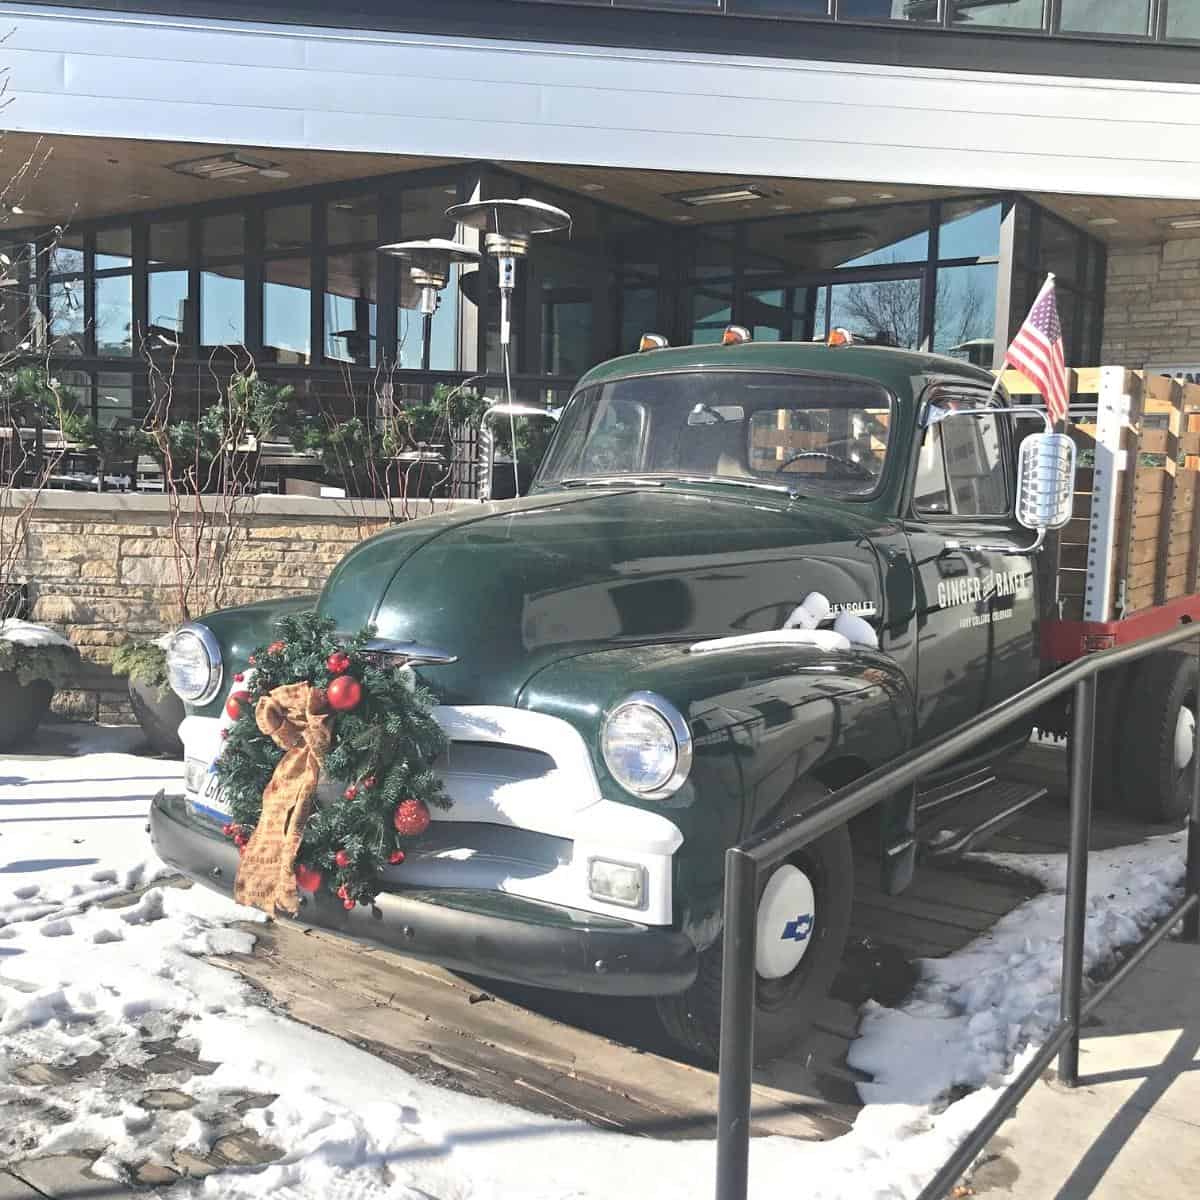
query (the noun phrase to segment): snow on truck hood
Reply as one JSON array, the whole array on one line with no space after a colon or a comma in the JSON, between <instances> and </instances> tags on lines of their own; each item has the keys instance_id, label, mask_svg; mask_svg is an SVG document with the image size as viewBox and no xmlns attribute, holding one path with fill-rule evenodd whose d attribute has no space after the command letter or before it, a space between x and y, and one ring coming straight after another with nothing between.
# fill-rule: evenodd
<instances>
[{"instance_id":1,"label":"snow on truck hood","mask_svg":"<svg viewBox=\"0 0 1200 1200\"><path fill-rule=\"evenodd\" d=\"M672 489L628 490L538 495L514 506L468 507L457 513L392 528L353 549L330 576L319 607L347 631L373 620L380 636L437 647L459 656L456 666L436 668L436 681L447 703L514 703L527 679L553 661L589 650L657 641L693 640L779 628L808 593L818 589L835 602L880 603L879 565L866 535L867 521L825 506L784 504Z\"/></svg>"}]
</instances>

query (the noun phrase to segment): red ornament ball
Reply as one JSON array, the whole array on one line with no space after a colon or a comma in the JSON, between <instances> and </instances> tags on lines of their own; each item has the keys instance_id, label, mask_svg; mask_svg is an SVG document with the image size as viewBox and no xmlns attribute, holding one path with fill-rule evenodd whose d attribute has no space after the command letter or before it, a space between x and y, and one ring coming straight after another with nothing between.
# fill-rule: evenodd
<instances>
[{"instance_id":1,"label":"red ornament ball","mask_svg":"<svg viewBox=\"0 0 1200 1200\"><path fill-rule=\"evenodd\" d=\"M242 705L250 699L250 693L244 690L240 690L231 694L227 700L225 707L225 712L231 720L238 720L242 713Z\"/></svg>"},{"instance_id":2,"label":"red ornament ball","mask_svg":"<svg viewBox=\"0 0 1200 1200\"><path fill-rule=\"evenodd\" d=\"M331 675L340 675L346 672L349 668L351 664L350 657L343 651L338 650L331 654L327 659L326 666Z\"/></svg>"},{"instance_id":3,"label":"red ornament ball","mask_svg":"<svg viewBox=\"0 0 1200 1200\"><path fill-rule=\"evenodd\" d=\"M389 862L394 865L402 863L405 859L405 853L400 850L394 850L389 856Z\"/></svg>"},{"instance_id":4,"label":"red ornament ball","mask_svg":"<svg viewBox=\"0 0 1200 1200\"><path fill-rule=\"evenodd\" d=\"M336 895L341 899L346 899L349 895L348 890L344 884L337 889Z\"/></svg>"},{"instance_id":5,"label":"red ornament ball","mask_svg":"<svg viewBox=\"0 0 1200 1200\"><path fill-rule=\"evenodd\" d=\"M363 696L363 689L361 683L351 675L340 675L329 683L326 694L329 705L336 711L343 712L352 710L360 704Z\"/></svg>"},{"instance_id":6,"label":"red ornament ball","mask_svg":"<svg viewBox=\"0 0 1200 1200\"><path fill-rule=\"evenodd\" d=\"M320 871L304 864L297 864L295 871L295 878L298 887L305 892L314 893L320 889L322 882L322 875Z\"/></svg>"},{"instance_id":7,"label":"red ornament ball","mask_svg":"<svg viewBox=\"0 0 1200 1200\"><path fill-rule=\"evenodd\" d=\"M357 797L358 791L358 787L353 784L349 784L344 791L344 798L352 801Z\"/></svg>"},{"instance_id":8,"label":"red ornament ball","mask_svg":"<svg viewBox=\"0 0 1200 1200\"><path fill-rule=\"evenodd\" d=\"M349 854L343 849L339 849L335 855L335 863L340 868L345 868L349 866L351 861Z\"/></svg>"},{"instance_id":9,"label":"red ornament ball","mask_svg":"<svg viewBox=\"0 0 1200 1200\"><path fill-rule=\"evenodd\" d=\"M409 799L401 802L396 808L394 814L394 827L403 836L415 836L424 832L429 826L431 819L429 811L425 804L419 799Z\"/></svg>"},{"instance_id":10,"label":"red ornament ball","mask_svg":"<svg viewBox=\"0 0 1200 1200\"><path fill-rule=\"evenodd\" d=\"M268 647L268 653L273 654L277 654L283 652L286 647L286 643L280 640L278 640L271 643Z\"/></svg>"},{"instance_id":11,"label":"red ornament ball","mask_svg":"<svg viewBox=\"0 0 1200 1200\"><path fill-rule=\"evenodd\" d=\"M233 835L234 827L232 824L226 824L222 826L222 834L227 837L231 837Z\"/></svg>"},{"instance_id":12,"label":"red ornament ball","mask_svg":"<svg viewBox=\"0 0 1200 1200\"><path fill-rule=\"evenodd\" d=\"M351 898L346 898L343 902L343 908L349 911L353 909L357 906L355 900Z\"/></svg>"},{"instance_id":13,"label":"red ornament ball","mask_svg":"<svg viewBox=\"0 0 1200 1200\"><path fill-rule=\"evenodd\" d=\"M240 672L234 674L234 682L244 682L244 674Z\"/></svg>"}]
</instances>

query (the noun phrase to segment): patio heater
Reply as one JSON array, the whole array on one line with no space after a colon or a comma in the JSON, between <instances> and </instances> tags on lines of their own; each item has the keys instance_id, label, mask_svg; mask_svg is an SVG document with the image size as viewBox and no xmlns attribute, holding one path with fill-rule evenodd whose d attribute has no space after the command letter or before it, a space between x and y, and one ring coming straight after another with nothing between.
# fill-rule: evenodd
<instances>
[{"instance_id":1,"label":"patio heater","mask_svg":"<svg viewBox=\"0 0 1200 1200\"><path fill-rule=\"evenodd\" d=\"M505 380L506 403L503 409L493 405L485 415L481 432L484 440L485 461L482 491L491 489L491 442L490 417L508 415L513 457L514 495L519 495L519 485L515 427L515 416L541 412L530 407L514 405L511 376L511 309L516 280L516 261L528 255L530 239L534 236L571 228L572 219L569 213L549 204L528 198L473 201L452 206L446 210L447 218L484 233L484 252L498 262L500 308L499 337Z\"/></svg>"},{"instance_id":2,"label":"patio heater","mask_svg":"<svg viewBox=\"0 0 1200 1200\"><path fill-rule=\"evenodd\" d=\"M447 285L452 264L479 261L479 251L462 243L439 238L385 244L379 248L380 252L407 262L412 283L419 290L419 308L423 316L423 328L421 370L430 370L432 322L440 301L440 293Z\"/></svg>"}]
</instances>

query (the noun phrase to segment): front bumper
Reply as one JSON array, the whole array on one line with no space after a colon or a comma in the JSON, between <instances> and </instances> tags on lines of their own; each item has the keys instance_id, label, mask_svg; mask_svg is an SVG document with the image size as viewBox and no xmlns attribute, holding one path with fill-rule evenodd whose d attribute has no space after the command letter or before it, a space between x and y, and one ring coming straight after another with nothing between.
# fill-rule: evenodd
<instances>
[{"instance_id":1,"label":"front bumper","mask_svg":"<svg viewBox=\"0 0 1200 1200\"><path fill-rule=\"evenodd\" d=\"M324 894L306 899L300 921L457 971L556 990L624 996L672 994L686 989L696 977L696 947L683 933L492 891L448 888L410 888L380 893L373 907L360 906L348 912L333 897ZM239 859L236 848L210 824L189 812L184 797L159 793L153 801L150 817L151 838L159 858L194 880L231 896Z\"/></svg>"}]
</instances>

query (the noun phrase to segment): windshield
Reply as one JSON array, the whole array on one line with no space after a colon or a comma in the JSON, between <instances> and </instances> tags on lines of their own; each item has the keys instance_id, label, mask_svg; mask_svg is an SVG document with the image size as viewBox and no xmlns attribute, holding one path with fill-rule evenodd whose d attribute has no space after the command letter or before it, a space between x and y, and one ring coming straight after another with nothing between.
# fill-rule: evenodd
<instances>
[{"instance_id":1,"label":"windshield","mask_svg":"<svg viewBox=\"0 0 1200 1200\"><path fill-rule=\"evenodd\" d=\"M778 485L822 494L865 495L874 492L882 471L889 439L890 397L881 386L866 381L780 372L708 371L667 373L626 379L582 390L570 400L536 482L543 485L624 476L697 477L739 483Z\"/></svg>"}]
</instances>

